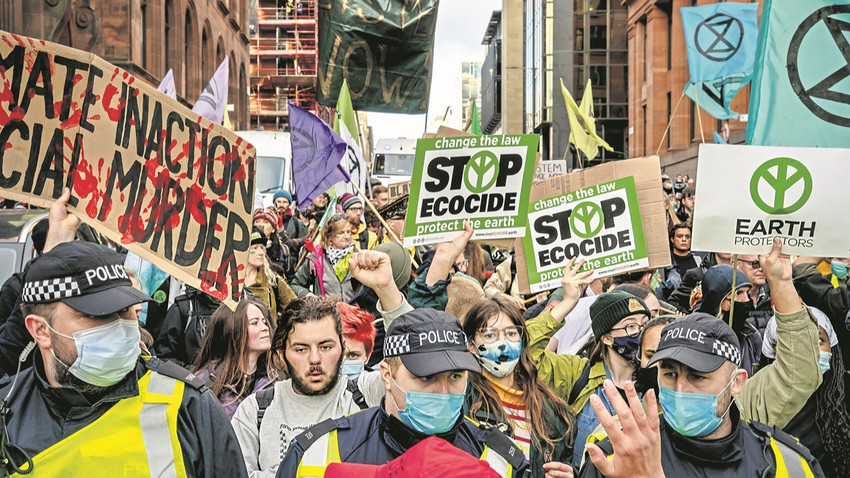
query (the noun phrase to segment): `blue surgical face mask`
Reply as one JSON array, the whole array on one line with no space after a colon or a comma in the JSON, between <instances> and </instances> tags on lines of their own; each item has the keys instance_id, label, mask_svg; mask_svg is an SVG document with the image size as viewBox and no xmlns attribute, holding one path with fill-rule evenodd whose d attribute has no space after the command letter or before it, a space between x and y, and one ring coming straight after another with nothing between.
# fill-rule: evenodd
<instances>
[{"instance_id":1,"label":"blue surgical face mask","mask_svg":"<svg viewBox=\"0 0 850 478\"><path fill-rule=\"evenodd\" d=\"M341 368L341 372L345 375L351 380L357 380L364 370L365 368L365 360L346 360L342 362Z\"/></svg>"},{"instance_id":2,"label":"blue surgical face mask","mask_svg":"<svg viewBox=\"0 0 850 478\"><path fill-rule=\"evenodd\" d=\"M824 374L831 369L830 361L832 357L832 353L830 352L820 351L819 364L823 374Z\"/></svg>"},{"instance_id":3,"label":"blue surgical face mask","mask_svg":"<svg viewBox=\"0 0 850 478\"><path fill-rule=\"evenodd\" d=\"M45 323L51 331L57 335L74 340L77 351L77 358L70 366L60 361L51 348L51 352L55 358L69 369L70 373L86 383L101 387L107 387L115 384L127 375L134 367L141 352L140 345L140 333L137 320L116 319L108 324L76 332L71 336L61 334Z\"/></svg>"},{"instance_id":4,"label":"blue surgical face mask","mask_svg":"<svg viewBox=\"0 0 850 478\"><path fill-rule=\"evenodd\" d=\"M717 429L732 405L732 399L722 417L716 415L718 397L730 386L735 377L735 374L720 394L707 394L679 392L660 386L659 401L661 405L665 422L678 433L687 437L702 437L708 435Z\"/></svg>"},{"instance_id":5,"label":"blue surgical face mask","mask_svg":"<svg viewBox=\"0 0 850 478\"><path fill-rule=\"evenodd\" d=\"M456 393L446 394L419 392L410 392L404 390L391 378L393 384L406 395L406 408L397 410L400 420L407 426L419 432L431 435L441 434L450 430L460 416L465 396L465 393ZM397 409L399 404L395 403ZM391 393L391 398L395 401Z\"/></svg>"},{"instance_id":6,"label":"blue surgical face mask","mask_svg":"<svg viewBox=\"0 0 850 478\"><path fill-rule=\"evenodd\" d=\"M506 340L499 340L492 343L478 345L476 349L479 361L484 368L492 375L499 378L503 378L513 372L519 360L522 350L522 342L513 342Z\"/></svg>"},{"instance_id":7,"label":"blue surgical face mask","mask_svg":"<svg viewBox=\"0 0 850 478\"><path fill-rule=\"evenodd\" d=\"M835 277L839 279L843 279L847 278L848 274L848 264L845 262L833 260L831 263L831 269L832 273Z\"/></svg>"}]
</instances>

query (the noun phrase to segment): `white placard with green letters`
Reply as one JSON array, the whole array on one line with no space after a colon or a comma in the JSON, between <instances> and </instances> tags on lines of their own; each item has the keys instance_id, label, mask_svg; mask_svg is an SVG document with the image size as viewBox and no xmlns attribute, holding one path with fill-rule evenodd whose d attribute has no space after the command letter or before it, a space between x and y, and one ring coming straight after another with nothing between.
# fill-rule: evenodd
<instances>
[{"instance_id":1,"label":"white placard with green letters","mask_svg":"<svg viewBox=\"0 0 850 478\"><path fill-rule=\"evenodd\" d=\"M850 149L800 148L702 144L700 148L697 179L692 250L746 254L764 254L770 251L774 236L783 240L783 253L823 257L850 257L850 222L845 213L850 200L848 181L850 174Z\"/></svg>"},{"instance_id":2,"label":"white placard with green letters","mask_svg":"<svg viewBox=\"0 0 850 478\"><path fill-rule=\"evenodd\" d=\"M465 221L471 222L474 231L473 240L518 238L525 234L527 219L525 214L529 191L535 171L535 162L539 135L500 135L496 136L465 136L418 139L416 157L411 181L409 204L405 223L404 246L432 244L452 240L463 230Z\"/></svg>"},{"instance_id":3,"label":"white placard with green letters","mask_svg":"<svg viewBox=\"0 0 850 478\"><path fill-rule=\"evenodd\" d=\"M630 176L536 201L529 205L529 229L523 240L530 290L534 293L560 286L564 266L573 257L586 259L583 270L594 269L596 278L648 267L649 262L642 225L634 177Z\"/></svg>"}]
</instances>

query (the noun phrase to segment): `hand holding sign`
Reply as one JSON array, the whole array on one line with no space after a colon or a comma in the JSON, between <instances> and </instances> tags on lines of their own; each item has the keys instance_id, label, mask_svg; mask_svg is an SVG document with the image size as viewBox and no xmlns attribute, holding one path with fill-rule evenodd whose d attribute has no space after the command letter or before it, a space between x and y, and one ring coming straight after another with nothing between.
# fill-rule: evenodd
<instances>
[{"instance_id":1,"label":"hand holding sign","mask_svg":"<svg viewBox=\"0 0 850 478\"><path fill-rule=\"evenodd\" d=\"M594 271L590 270L578 273L585 264L585 260L581 259L576 262L576 258L572 257L568 262L564 269L561 282L564 292L564 299L550 311L551 315L558 321L563 321L576 305L585 287L589 285L593 279L590 278Z\"/></svg>"}]
</instances>

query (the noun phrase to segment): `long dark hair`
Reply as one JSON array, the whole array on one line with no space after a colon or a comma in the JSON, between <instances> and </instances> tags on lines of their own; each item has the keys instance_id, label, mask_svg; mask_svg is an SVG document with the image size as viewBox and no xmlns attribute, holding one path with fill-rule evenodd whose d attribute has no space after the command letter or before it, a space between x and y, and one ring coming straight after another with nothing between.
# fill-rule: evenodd
<instances>
[{"instance_id":1,"label":"long dark hair","mask_svg":"<svg viewBox=\"0 0 850 478\"><path fill-rule=\"evenodd\" d=\"M465 246L464 255L468 262L467 274L479 281L480 285L483 287L487 279L486 274L486 268L483 250L479 244L470 242Z\"/></svg>"},{"instance_id":2,"label":"long dark hair","mask_svg":"<svg viewBox=\"0 0 850 478\"><path fill-rule=\"evenodd\" d=\"M850 476L850 422L850 414L847 409L846 403L845 378L845 369L840 345L835 345L832 349L832 356L830 362L830 370L824 374L823 382L816 392L816 405L815 421L823 443L826 453L832 458L837 476Z\"/></svg>"},{"instance_id":3,"label":"long dark hair","mask_svg":"<svg viewBox=\"0 0 850 478\"><path fill-rule=\"evenodd\" d=\"M223 303L212 315L197 358L193 373L198 373L214 365L214 379L208 388L219 398L228 386L234 387L238 397L243 398L251 391L247 390L250 381L242 380L247 366L248 320L248 307L254 305L261 310L270 328L274 325L269 319L269 311L262 302L254 299L241 299L237 306L233 312ZM263 366L269 374L267 352L263 352L258 360L257 367L259 371Z\"/></svg>"},{"instance_id":4,"label":"long dark hair","mask_svg":"<svg viewBox=\"0 0 850 478\"><path fill-rule=\"evenodd\" d=\"M519 308L512 302L499 296L481 300L468 311L463 326L470 343L478 330L487 326L487 321L501 313L505 314L513 324L522 328L522 351L517 365L513 372L515 388L522 392L533 446L540 447L542 441L552 448L556 442L566 439L571 441L573 436L572 421L572 413L565 401L553 393L538 377L537 370L529 351L528 335L525 330L525 321ZM500 397L483 374L469 373L470 380L478 398L470 407L470 415L475 416L477 411L482 410L487 414L515 428L515 424L507 415L502 406ZM556 429L546 421L543 411L548 404L567 424L567 434L559 437Z\"/></svg>"}]
</instances>

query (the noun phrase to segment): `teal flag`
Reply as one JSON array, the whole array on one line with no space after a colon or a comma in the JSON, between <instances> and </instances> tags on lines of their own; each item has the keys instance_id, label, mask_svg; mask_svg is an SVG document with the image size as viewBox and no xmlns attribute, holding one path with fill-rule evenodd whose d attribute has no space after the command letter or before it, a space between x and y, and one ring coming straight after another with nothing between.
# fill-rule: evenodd
<instances>
[{"instance_id":1,"label":"teal flag","mask_svg":"<svg viewBox=\"0 0 850 478\"><path fill-rule=\"evenodd\" d=\"M750 75L739 73L709 81L687 84L684 91L686 95L694 101L701 108L714 117L721 120L728 119L738 119L739 113L735 112L730 109L731 102L734 97L750 80Z\"/></svg>"},{"instance_id":2,"label":"teal flag","mask_svg":"<svg viewBox=\"0 0 850 478\"><path fill-rule=\"evenodd\" d=\"M725 2L680 8L682 18L688 58L690 77L691 82L706 81L724 77L736 73L752 73L756 47L758 27L758 3L745 3Z\"/></svg>"},{"instance_id":3,"label":"teal flag","mask_svg":"<svg viewBox=\"0 0 850 478\"><path fill-rule=\"evenodd\" d=\"M747 143L755 145L810 147L850 147L850 49L850 0L765 0L759 37L749 111Z\"/></svg>"}]
</instances>

